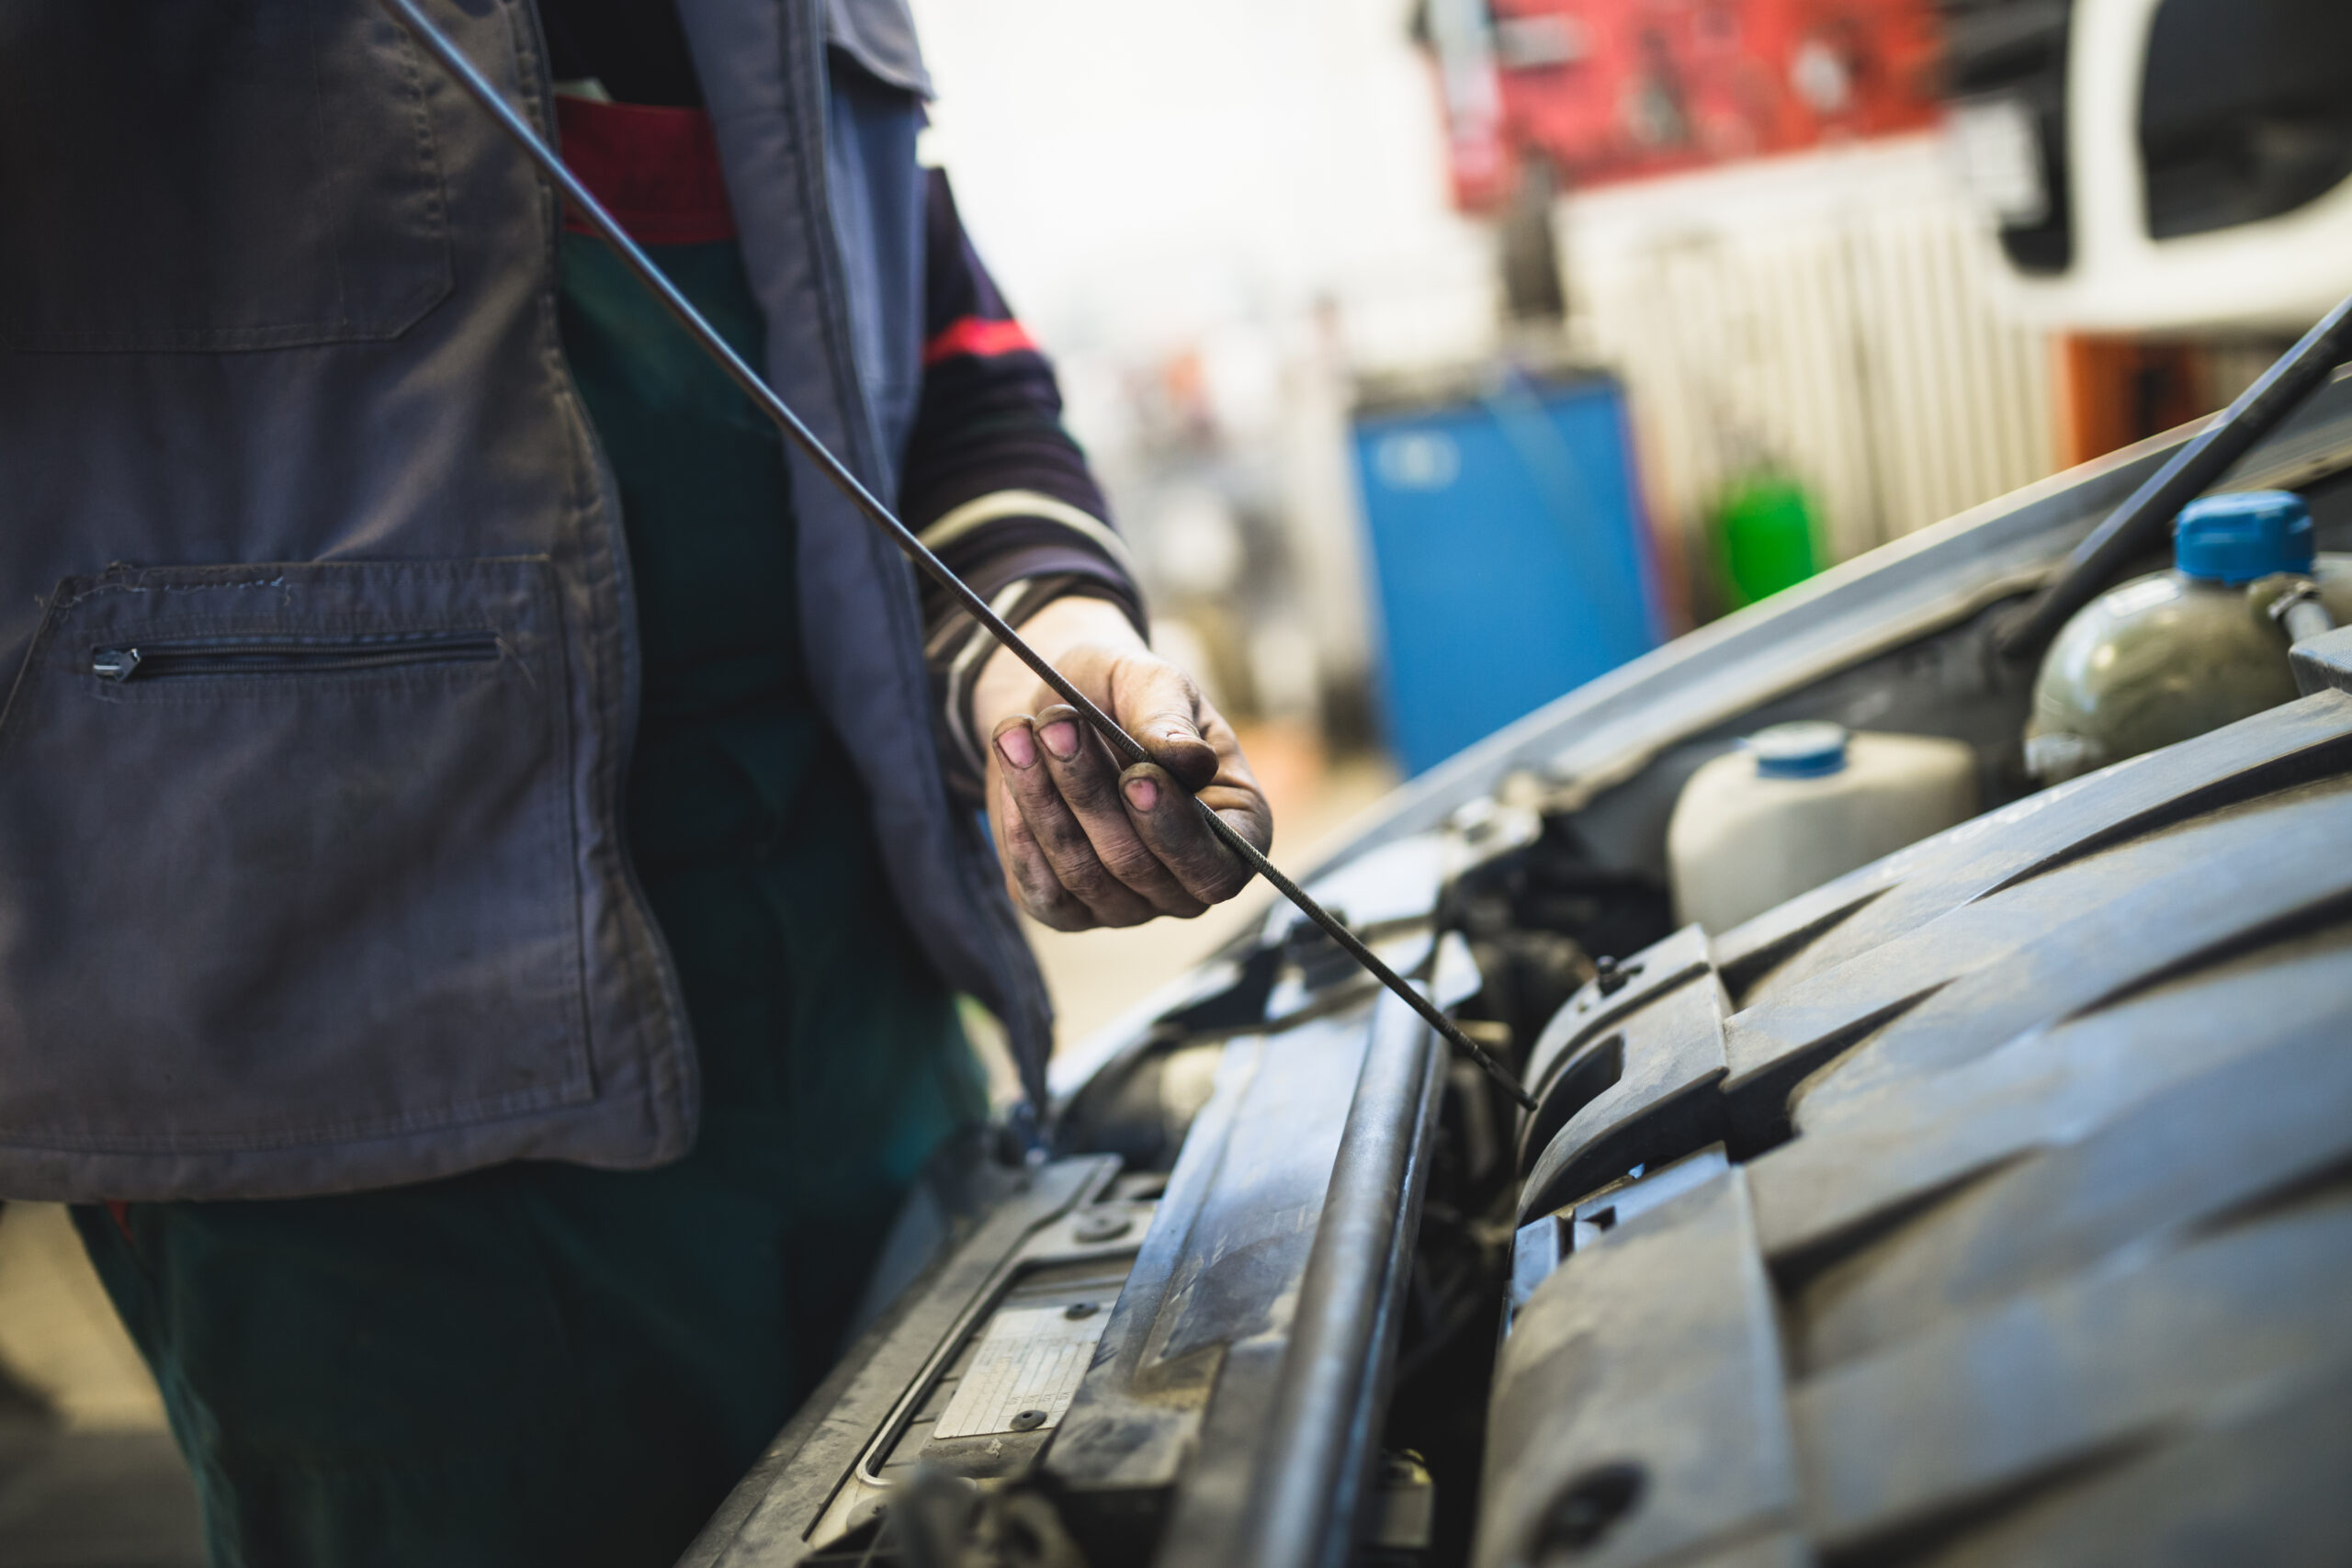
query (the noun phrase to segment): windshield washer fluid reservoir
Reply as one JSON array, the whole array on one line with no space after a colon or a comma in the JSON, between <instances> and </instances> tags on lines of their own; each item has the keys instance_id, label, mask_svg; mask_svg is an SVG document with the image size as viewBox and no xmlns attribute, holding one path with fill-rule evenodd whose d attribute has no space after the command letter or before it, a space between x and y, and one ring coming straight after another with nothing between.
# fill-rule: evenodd
<instances>
[{"instance_id":1,"label":"windshield washer fluid reservoir","mask_svg":"<svg viewBox=\"0 0 2352 1568\"><path fill-rule=\"evenodd\" d=\"M1973 750L1964 743L1939 738L1849 731L1835 723L1804 722L1773 726L1748 738L1738 750L1708 761L1692 775L1679 797L1667 834L1669 872L1679 919L1719 934L1813 887L1975 815L1978 773Z\"/></svg>"},{"instance_id":2,"label":"windshield washer fluid reservoir","mask_svg":"<svg viewBox=\"0 0 2352 1568\"><path fill-rule=\"evenodd\" d=\"M2314 554L2309 512L2301 497L2280 491L2209 496L2184 510L2175 525L2175 568L2120 584L2076 614L2053 642L2039 671L2026 739L2027 769L2040 783L2053 784L2237 721L2298 696L2285 633L2274 621L2270 605L2302 577L2314 581L2326 608L2339 625L2352 621L2352 557Z\"/></svg>"}]
</instances>

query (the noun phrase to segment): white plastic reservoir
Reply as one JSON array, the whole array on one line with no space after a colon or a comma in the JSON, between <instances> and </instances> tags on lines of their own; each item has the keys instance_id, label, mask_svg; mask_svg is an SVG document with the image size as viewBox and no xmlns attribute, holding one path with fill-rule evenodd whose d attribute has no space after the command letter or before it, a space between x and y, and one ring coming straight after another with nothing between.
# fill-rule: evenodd
<instances>
[{"instance_id":1,"label":"white plastic reservoir","mask_svg":"<svg viewBox=\"0 0 2352 1568\"><path fill-rule=\"evenodd\" d=\"M1833 723L1804 722L1773 726L1747 738L1738 750L1704 763L1690 779L1678 800L1667 834L1669 874L1679 919L1719 934L1813 887L1970 818L1977 810L1977 770L1973 748L1941 738L1849 731Z\"/></svg>"}]
</instances>

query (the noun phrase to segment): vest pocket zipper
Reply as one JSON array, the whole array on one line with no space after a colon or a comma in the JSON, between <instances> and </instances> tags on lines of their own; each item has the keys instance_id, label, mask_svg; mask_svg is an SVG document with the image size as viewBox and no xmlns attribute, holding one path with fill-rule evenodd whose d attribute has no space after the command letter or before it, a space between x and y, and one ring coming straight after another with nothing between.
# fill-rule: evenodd
<instances>
[{"instance_id":1,"label":"vest pocket zipper","mask_svg":"<svg viewBox=\"0 0 2352 1568\"><path fill-rule=\"evenodd\" d=\"M466 632L424 634L334 641L288 638L188 639L95 649L89 667L91 674L113 683L174 678L353 672L414 666L496 661L505 651L496 634Z\"/></svg>"}]
</instances>

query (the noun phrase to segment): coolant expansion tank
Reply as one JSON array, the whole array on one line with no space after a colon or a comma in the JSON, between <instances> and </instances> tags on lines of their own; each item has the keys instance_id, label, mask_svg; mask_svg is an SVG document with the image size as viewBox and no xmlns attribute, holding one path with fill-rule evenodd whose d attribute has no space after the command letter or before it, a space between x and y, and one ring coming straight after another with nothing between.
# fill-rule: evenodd
<instances>
[{"instance_id":1,"label":"coolant expansion tank","mask_svg":"<svg viewBox=\"0 0 2352 1568\"><path fill-rule=\"evenodd\" d=\"M1748 738L1737 750L1711 760L1691 775L1677 802L1667 836L1669 871L1679 918L1719 934L1807 890L1971 817L1977 808L1977 770L1973 748L1941 738L1849 731L1835 723L1804 722L1773 726Z\"/></svg>"},{"instance_id":2,"label":"coolant expansion tank","mask_svg":"<svg viewBox=\"0 0 2352 1568\"><path fill-rule=\"evenodd\" d=\"M2175 569L2124 582L2085 607L2065 626L2042 660L2026 737L2026 767L2038 781L2049 784L2207 732L2296 697L2287 635L2273 621L2269 607L2290 585L2308 574L2339 625L2352 619L2352 556L2314 556L2309 512L2301 497L2280 491L2209 496L2184 510L2175 526Z\"/></svg>"}]
</instances>

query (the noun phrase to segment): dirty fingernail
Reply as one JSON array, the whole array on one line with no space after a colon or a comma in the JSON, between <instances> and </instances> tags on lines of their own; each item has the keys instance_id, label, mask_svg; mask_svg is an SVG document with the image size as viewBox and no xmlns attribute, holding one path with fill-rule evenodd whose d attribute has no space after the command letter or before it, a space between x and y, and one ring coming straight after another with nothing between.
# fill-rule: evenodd
<instances>
[{"instance_id":1,"label":"dirty fingernail","mask_svg":"<svg viewBox=\"0 0 2352 1568\"><path fill-rule=\"evenodd\" d=\"M1077 754L1079 748L1079 731L1075 721L1058 720L1040 728L1039 735L1046 748L1058 759L1068 761Z\"/></svg>"},{"instance_id":2,"label":"dirty fingernail","mask_svg":"<svg viewBox=\"0 0 2352 1568\"><path fill-rule=\"evenodd\" d=\"M997 739L998 749L1008 764L1018 769L1026 770L1035 765L1036 758L1035 739L1025 726L1017 726L1005 729Z\"/></svg>"},{"instance_id":3,"label":"dirty fingernail","mask_svg":"<svg viewBox=\"0 0 2352 1568\"><path fill-rule=\"evenodd\" d=\"M1125 786L1125 792L1131 806L1137 811L1149 812L1155 807L1159 795L1158 786L1152 779L1143 777L1128 780Z\"/></svg>"}]
</instances>

